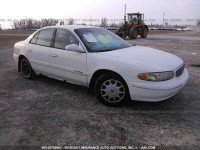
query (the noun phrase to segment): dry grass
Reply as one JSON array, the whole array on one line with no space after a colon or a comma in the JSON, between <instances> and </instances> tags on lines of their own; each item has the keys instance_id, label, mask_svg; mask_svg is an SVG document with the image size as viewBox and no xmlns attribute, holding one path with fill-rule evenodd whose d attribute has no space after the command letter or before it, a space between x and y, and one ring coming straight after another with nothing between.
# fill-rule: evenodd
<instances>
[{"instance_id":1,"label":"dry grass","mask_svg":"<svg viewBox=\"0 0 200 150\"><path fill-rule=\"evenodd\" d=\"M174 31L160 30L150 30L149 34L172 34L177 36L188 37L200 37L200 32L194 31Z\"/></svg>"},{"instance_id":2,"label":"dry grass","mask_svg":"<svg viewBox=\"0 0 200 150\"><path fill-rule=\"evenodd\" d=\"M35 31L0 31L0 34L31 34Z\"/></svg>"},{"instance_id":3,"label":"dry grass","mask_svg":"<svg viewBox=\"0 0 200 150\"><path fill-rule=\"evenodd\" d=\"M178 35L177 33L178 36L189 37L200 37L200 33L193 33L195 32L188 34L182 34Z\"/></svg>"},{"instance_id":4,"label":"dry grass","mask_svg":"<svg viewBox=\"0 0 200 150\"><path fill-rule=\"evenodd\" d=\"M19 41L25 40L28 36L29 35L25 36L15 36L11 35L13 36L7 35L0 35L0 47L3 47L8 45L13 44Z\"/></svg>"},{"instance_id":5,"label":"dry grass","mask_svg":"<svg viewBox=\"0 0 200 150\"><path fill-rule=\"evenodd\" d=\"M160 30L151 30L150 29L149 34L167 34L178 33L182 33L186 31L174 31ZM118 31L116 30L110 30L111 32L115 33Z\"/></svg>"},{"instance_id":6,"label":"dry grass","mask_svg":"<svg viewBox=\"0 0 200 150\"><path fill-rule=\"evenodd\" d=\"M20 40L24 40L29 36L14 36L4 35L0 35L0 43L3 43L13 41Z\"/></svg>"},{"instance_id":7,"label":"dry grass","mask_svg":"<svg viewBox=\"0 0 200 150\"><path fill-rule=\"evenodd\" d=\"M175 31L161 30L151 30L150 29L149 34L166 34L179 33L184 33L186 31Z\"/></svg>"}]
</instances>

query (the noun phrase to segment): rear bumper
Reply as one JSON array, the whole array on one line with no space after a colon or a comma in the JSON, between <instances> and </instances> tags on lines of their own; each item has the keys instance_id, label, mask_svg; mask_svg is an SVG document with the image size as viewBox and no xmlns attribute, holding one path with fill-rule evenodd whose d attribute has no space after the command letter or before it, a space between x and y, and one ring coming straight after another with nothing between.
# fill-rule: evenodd
<instances>
[{"instance_id":1,"label":"rear bumper","mask_svg":"<svg viewBox=\"0 0 200 150\"><path fill-rule=\"evenodd\" d=\"M13 54L13 58L16 64L18 65L18 54L17 56L14 52Z\"/></svg>"},{"instance_id":2,"label":"rear bumper","mask_svg":"<svg viewBox=\"0 0 200 150\"><path fill-rule=\"evenodd\" d=\"M152 82L148 81L140 83L128 82L127 82L129 89L130 96L132 100L144 101L155 102L164 100L169 98L173 96L182 89L188 80L189 76L187 69L185 68L184 72L183 73L180 77L175 77L172 79L167 81L157 82Z\"/></svg>"}]
</instances>

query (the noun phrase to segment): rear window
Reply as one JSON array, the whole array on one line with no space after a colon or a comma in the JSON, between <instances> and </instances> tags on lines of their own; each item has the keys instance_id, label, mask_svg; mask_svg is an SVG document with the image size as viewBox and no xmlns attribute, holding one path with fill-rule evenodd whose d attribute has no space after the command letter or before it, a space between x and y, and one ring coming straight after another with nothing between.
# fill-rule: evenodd
<instances>
[{"instance_id":1,"label":"rear window","mask_svg":"<svg viewBox=\"0 0 200 150\"><path fill-rule=\"evenodd\" d=\"M37 40L37 38L39 34L39 33L40 32L36 33L30 42L30 43L35 44Z\"/></svg>"},{"instance_id":2,"label":"rear window","mask_svg":"<svg viewBox=\"0 0 200 150\"><path fill-rule=\"evenodd\" d=\"M52 37L55 29L43 29L45 30L41 30L37 39L36 44L46 46L50 46Z\"/></svg>"}]
</instances>

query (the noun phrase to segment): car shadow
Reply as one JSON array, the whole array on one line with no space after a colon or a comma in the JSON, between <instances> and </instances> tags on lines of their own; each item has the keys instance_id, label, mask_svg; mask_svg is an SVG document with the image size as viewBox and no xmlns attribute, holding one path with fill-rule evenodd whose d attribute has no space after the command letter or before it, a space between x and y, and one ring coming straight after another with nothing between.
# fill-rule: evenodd
<instances>
[{"instance_id":1,"label":"car shadow","mask_svg":"<svg viewBox=\"0 0 200 150\"><path fill-rule=\"evenodd\" d=\"M183 93L180 92L171 98L168 99L163 101L157 102L144 102L140 101L128 100L127 101L123 106L119 106L128 110L141 111L172 111L183 110L185 106L184 100ZM44 76L45 75L38 75L36 81L37 79L38 83L42 83L50 88L54 88L62 91L67 90L73 92L75 92L76 95L78 91L81 95L88 97L92 97L92 100L97 101L97 103L102 104L96 98L94 94L94 90L88 91L90 90L86 87L59 80Z\"/></svg>"},{"instance_id":2,"label":"car shadow","mask_svg":"<svg viewBox=\"0 0 200 150\"><path fill-rule=\"evenodd\" d=\"M67 82L68 81L64 81L56 79L42 75L38 75L36 79L36 81L39 85L41 83L45 85L43 86L50 88L54 88L55 90L64 91L69 90L67 91L76 92L77 94L77 91L82 93L80 94L87 94L88 92L88 88L84 86L79 85Z\"/></svg>"}]
</instances>

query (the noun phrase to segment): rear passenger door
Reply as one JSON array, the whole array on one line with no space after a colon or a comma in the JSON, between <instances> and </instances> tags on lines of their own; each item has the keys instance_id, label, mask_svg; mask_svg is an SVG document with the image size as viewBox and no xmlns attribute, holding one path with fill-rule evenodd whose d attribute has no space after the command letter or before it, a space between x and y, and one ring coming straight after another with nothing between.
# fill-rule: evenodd
<instances>
[{"instance_id":1,"label":"rear passenger door","mask_svg":"<svg viewBox=\"0 0 200 150\"><path fill-rule=\"evenodd\" d=\"M55 34L54 43L50 51L50 65L52 77L53 76L57 78L67 80L65 81L76 83L82 85L86 85L86 53L82 53L71 51L64 50L67 45L74 44L76 44L81 47L80 43L79 42L76 38L70 31L63 29L57 29L56 33Z\"/></svg>"},{"instance_id":2,"label":"rear passenger door","mask_svg":"<svg viewBox=\"0 0 200 150\"><path fill-rule=\"evenodd\" d=\"M49 58L51 42L55 29L45 29L41 30L36 34L35 35L28 45L27 50L27 55L28 59L30 62L33 69L36 73L41 73L46 75L50 75L50 62Z\"/></svg>"}]
</instances>

